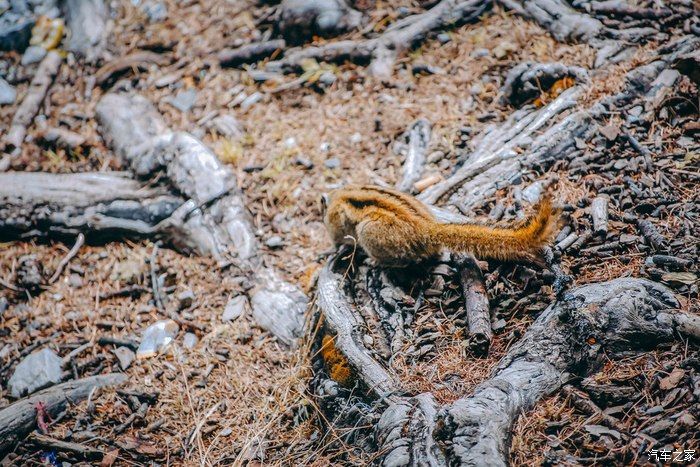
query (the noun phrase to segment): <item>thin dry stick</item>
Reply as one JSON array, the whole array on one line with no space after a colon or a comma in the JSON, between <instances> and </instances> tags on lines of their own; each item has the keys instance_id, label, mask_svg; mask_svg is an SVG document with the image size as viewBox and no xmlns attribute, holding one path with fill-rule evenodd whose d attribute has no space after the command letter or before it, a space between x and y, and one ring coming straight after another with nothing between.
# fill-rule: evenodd
<instances>
[{"instance_id":1,"label":"thin dry stick","mask_svg":"<svg viewBox=\"0 0 700 467\"><path fill-rule=\"evenodd\" d=\"M66 256L62 259L58 266L56 270L49 280L50 285L51 284L57 281L65 268L71 260L72 258L76 256L79 250L84 244L85 240L83 233L79 233L77 237L76 241L74 245L69 251Z\"/></svg>"}]
</instances>

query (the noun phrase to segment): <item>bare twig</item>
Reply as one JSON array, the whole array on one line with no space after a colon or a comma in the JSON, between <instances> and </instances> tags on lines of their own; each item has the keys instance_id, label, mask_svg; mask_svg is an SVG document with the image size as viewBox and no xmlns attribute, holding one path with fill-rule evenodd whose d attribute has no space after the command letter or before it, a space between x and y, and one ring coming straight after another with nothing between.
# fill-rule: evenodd
<instances>
[{"instance_id":1,"label":"bare twig","mask_svg":"<svg viewBox=\"0 0 700 467\"><path fill-rule=\"evenodd\" d=\"M72 258L77 254L79 250L85 242L85 238L83 233L79 233L75 243L64 258L60 262L56 270L49 280L49 285L57 281L65 268Z\"/></svg>"}]
</instances>

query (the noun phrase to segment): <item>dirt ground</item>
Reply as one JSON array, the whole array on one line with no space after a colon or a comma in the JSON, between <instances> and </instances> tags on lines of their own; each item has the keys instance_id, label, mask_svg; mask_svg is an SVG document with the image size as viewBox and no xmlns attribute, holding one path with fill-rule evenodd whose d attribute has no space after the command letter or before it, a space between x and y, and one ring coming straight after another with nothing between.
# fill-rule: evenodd
<instances>
[{"instance_id":1,"label":"dirt ground","mask_svg":"<svg viewBox=\"0 0 700 467\"><path fill-rule=\"evenodd\" d=\"M146 48L168 55L170 65L130 70L112 87L136 90L154 103L171 127L195 133L234 169L263 244L278 235L282 244L263 247L265 261L307 292L330 244L321 221L320 194L345 183L396 183L402 161L392 151L393 142L416 118L426 118L434 126L429 154L440 150L446 155L427 171L446 178L457 163L462 128L476 134L488 124L503 120L512 110L497 101L506 71L519 62L530 60L589 66L595 55L589 46L557 43L538 26L497 9L482 21L449 31L449 43L431 40L402 59L390 85L371 80L363 67L354 65L327 66L338 77L333 84L306 83L295 89L276 92L277 83L257 83L242 69L220 68L210 54L259 34L253 23L267 7L221 0L182 2L167 0L168 18L150 23L135 2L116 2L109 51L115 56ZM307 388L311 370L306 342L291 350L255 325L249 313L231 323L221 320L227 300L243 292L245 285L234 267L221 268L211 259L185 256L161 247L156 262L171 288L166 310L179 310L178 294L192 290L196 304L189 309L196 327L182 330L166 354L133 362L125 371L130 379L125 389L156 398L143 418L126 427L120 426L132 412L128 397L109 389L93 395L90 401L76 404L49 425L50 436L85 443L111 453L115 465L358 465L372 459L344 443L343 434L327 427ZM144 327L165 317L154 304L149 285L149 258L155 246L147 241L83 246L59 281L30 296L0 289L10 306L0 317L0 408L13 402L4 385L26 349L47 345L62 356L85 343L91 343L67 370L78 377L121 370L113 346L96 343L102 335L138 341ZM457 399L481 381L554 294L548 285L528 286L523 270L511 269L502 275L512 278L507 298L497 288L488 292L494 307L510 316L506 328L496 336L489 359L483 360L464 353L460 334L451 329L435 357L422 361L397 361L396 369L417 393L450 375L455 382L438 393L443 402ZM68 172L123 169L101 139L94 116L95 105L106 90L89 85L95 67L64 63L43 107L48 127L61 125L83 135L88 142L77 152L47 146L36 137L41 129L34 125L13 170ZM543 401L532 413L520 419L510 455L514 465L540 465L548 449L561 447L590 456L604 450L584 434L586 416L576 411L562 394ZM609 364L596 378L598 383L623 382L637 391L621 421L632 431L643 430L650 422L634 408L642 401L662 403L667 395L658 382L683 362L698 358L698 348L682 343ZM604 259L564 257L562 263L578 285L623 276L642 276L644 254L630 251ZM71 245L31 240L0 243L0 280L12 282L20 256L36 255L46 276L52 273ZM558 173L560 202L575 204L601 182L596 174L578 178L565 170ZM590 83L589 98L612 94L631 63L607 68ZM227 140L207 126L212 115L234 115L243 125L245 136ZM4 461L8 465L45 465L46 451L24 442ZM16 76L18 96L25 94L33 69L19 65L20 55L6 52L1 57ZM676 196L689 201L700 196L697 178L667 173L680 188ZM169 105L168 98L186 89L196 89L196 103L188 113ZM418 11L420 2L391 1L372 11L373 18L391 18L399 4ZM669 216L657 226L668 238L681 238L682 223ZM665 151L673 151L681 132L661 123ZM663 404L669 416L699 407L679 399ZM698 313L697 286L680 296L684 309ZM17 105L0 107L0 126L8 126ZM435 74L412 74L414 64L427 64L443 71ZM261 100L242 110L239 96L259 93ZM191 349L184 346L184 332L196 334L198 343ZM133 295L109 297L127 286L136 287ZM686 445L677 448L698 449L697 432ZM636 60L643 61L654 43L639 50ZM697 249L697 237L685 245ZM499 193L508 203L512 193ZM697 390L689 378L687 391ZM525 284L517 294L510 289Z\"/></svg>"}]
</instances>

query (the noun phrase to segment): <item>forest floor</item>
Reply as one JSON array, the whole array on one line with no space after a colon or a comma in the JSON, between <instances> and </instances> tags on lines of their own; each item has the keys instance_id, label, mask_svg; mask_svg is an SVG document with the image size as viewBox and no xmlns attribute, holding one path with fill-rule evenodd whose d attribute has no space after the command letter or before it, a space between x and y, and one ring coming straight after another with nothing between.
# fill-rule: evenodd
<instances>
[{"instance_id":1,"label":"forest floor","mask_svg":"<svg viewBox=\"0 0 700 467\"><path fill-rule=\"evenodd\" d=\"M322 223L320 194L347 183L396 183L402 162L392 150L393 143L417 117L432 123L431 160L426 175L450 176L469 137L491 123L504 120L513 109L498 101L506 72L521 61L556 62L590 67L595 53L587 44L559 44L537 25L497 9L478 22L449 31L449 42L430 40L401 59L389 85L369 78L365 68L355 65L320 65L335 75L335 83L307 82L289 90L278 90L279 83L256 83L244 69L222 68L210 57L217 51L259 34L254 24L268 8L240 1L170 2L166 19L150 22L136 2L117 2L108 50L115 58L140 49L159 50L171 65L152 65L127 71L111 89L135 89L154 103L172 128L193 132L234 170L263 244L265 261L308 293L330 243ZM92 343L71 362L69 378L123 370L130 379L124 389L157 396L142 419L120 428L134 409L125 395L107 389L72 407L50 424L47 433L56 438L74 440L110 453L102 465L214 465L225 464L316 465L365 463L372 460L344 443L343 435L323 425L323 416L307 389L311 369L305 345L291 350L257 327L248 313L231 322L221 319L228 300L243 292L242 278L208 258L184 256L162 246L156 260L171 288L167 308L177 312L180 293L194 292L193 329L182 329L167 354L136 360L122 370L113 345L99 345L99 337L110 336L137 342L146 326L166 316L155 306L149 285L149 259L155 245L145 241L83 246L59 280L35 294L19 294L0 288L9 305L0 315L0 408L12 402L5 383L22 357L39 346L48 346L61 356L86 343ZM700 388L698 349L683 343L609 363L595 378L597 384L624 387L626 399L604 402L631 433L641 432L660 420L671 420L670 434L680 416L699 407L692 397ZM499 282L488 291L492 305L508 322L495 338L489 358L480 359L466 353L455 332L431 360L397 363L397 372L409 379L416 393L442 380L441 402L455 400L481 381L554 295L549 285L528 284L530 270L509 266L500 273L510 288ZM102 142L95 119L95 105L106 90L89 82L97 67L64 62L43 106L46 127L65 127L82 135L86 142L76 149L57 148L40 140L41 127L34 125L12 170L59 172L124 169L120 161ZM588 416L577 410L562 394L543 401L519 422L510 455L514 465L541 464L550 449L562 448L592 460L629 447L624 439L596 436L586 430ZM641 143L655 147L654 160L677 171L660 169L680 207L699 198L697 136L660 120L654 134ZM633 242L603 258L583 253L562 258L564 268L578 285L626 276L650 276L644 268L645 255ZM11 284L21 256L33 254L49 276L72 245L31 240L0 243L0 280ZM618 181L598 174L572 174L567 169L549 172L558 178L557 202L577 207L602 186L615 186ZM630 61L599 70L588 86L586 100L612 94L622 86L625 71L651 56L657 44L645 44ZM662 236L683 240L675 251L697 256L697 242L679 210L653 219ZM36 66L21 66L18 53L3 53L0 73L10 77L22 97ZM26 441L5 459L11 465L43 465L48 452ZM698 313L698 281L673 277L683 309ZM241 122L245 134L236 140L222 136L208 125L214 116L229 114ZM392 0L370 12L374 21L390 19L399 5L418 11L418 2ZM184 112L169 103L174 96L192 90L197 94L193 107ZM0 127L9 126L16 104L0 107ZM689 81L675 89L678 100L698 93ZM628 157L621 145L609 145L610 160ZM617 210L610 231L629 232ZM699 449L698 433L674 449ZM191 348L184 345L183 335L189 330L199 341ZM438 73L413 73L418 65L433 67ZM134 285L131 297L109 295ZM687 165L664 159L680 152ZM513 193L506 191L497 193L509 206ZM475 218L485 218L489 210L472 213ZM682 370L685 379L667 379ZM580 208L571 217L584 216Z\"/></svg>"}]
</instances>

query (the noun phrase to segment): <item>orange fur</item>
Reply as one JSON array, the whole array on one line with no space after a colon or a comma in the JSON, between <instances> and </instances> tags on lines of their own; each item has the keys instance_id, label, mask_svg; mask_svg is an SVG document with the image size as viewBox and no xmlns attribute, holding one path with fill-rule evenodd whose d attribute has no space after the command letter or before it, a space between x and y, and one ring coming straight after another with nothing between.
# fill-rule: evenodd
<instances>
[{"instance_id":1,"label":"orange fur","mask_svg":"<svg viewBox=\"0 0 700 467\"><path fill-rule=\"evenodd\" d=\"M389 266L402 266L438 256L443 249L460 252L469 252L482 259L489 258L510 261L526 261L541 263L542 249L551 239L557 217L548 197L538 204L536 214L519 227L498 228L474 224L442 224L436 221L427 207L413 197L391 189L367 185L363 186L350 186L331 192L324 220L331 237L336 244L349 243L358 245L377 263Z\"/></svg>"}]
</instances>

